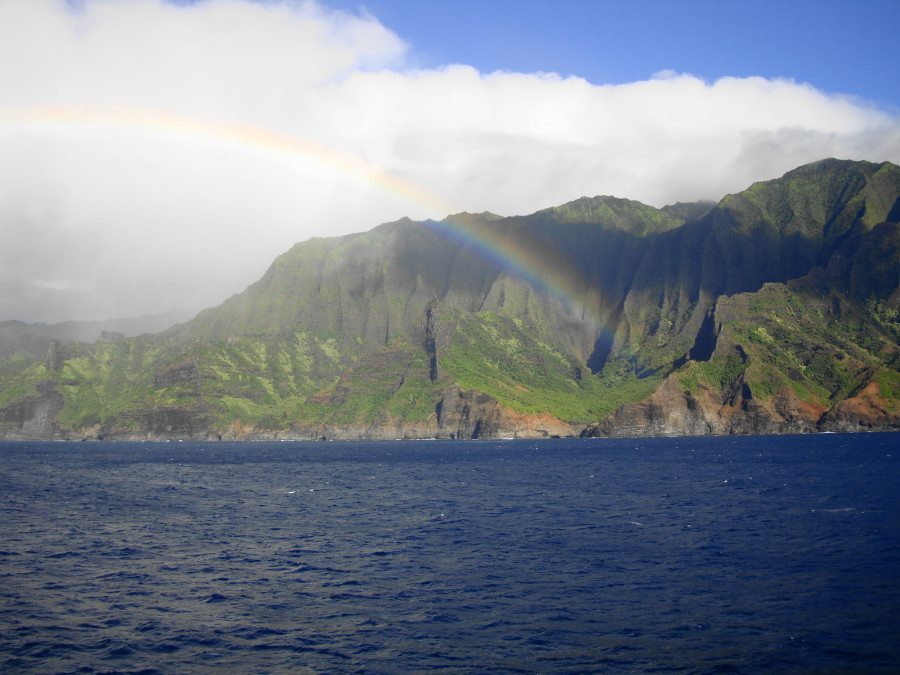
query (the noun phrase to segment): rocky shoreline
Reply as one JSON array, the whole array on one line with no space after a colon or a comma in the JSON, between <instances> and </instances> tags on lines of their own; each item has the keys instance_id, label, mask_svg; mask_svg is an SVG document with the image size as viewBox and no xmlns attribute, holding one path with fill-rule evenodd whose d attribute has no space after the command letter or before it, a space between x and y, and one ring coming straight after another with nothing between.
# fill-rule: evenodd
<instances>
[{"instance_id":1,"label":"rocky shoreline","mask_svg":"<svg viewBox=\"0 0 900 675\"><path fill-rule=\"evenodd\" d=\"M387 423L367 425L299 425L278 431L236 421L224 429L215 429L207 415L176 408L157 408L129 419L129 427L99 425L78 429L61 429L53 418L63 407L63 396L47 382L40 386L39 393L0 410L0 438L7 441L37 440L162 442L167 441L350 441L566 438L797 434L824 432L879 432L900 431L900 418L882 405L877 386L873 382L856 395L824 411L785 394L766 404L753 397L748 387L742 385L734 396L725 400L717 393L706 389L698 395L682 390L675 378L668 378L652 395L641 401L626 404L595 425L567 423L549 415L523 415L503 406L486 394L452 387L430 419L419 424Z\"/></svg>"}]
</instances>

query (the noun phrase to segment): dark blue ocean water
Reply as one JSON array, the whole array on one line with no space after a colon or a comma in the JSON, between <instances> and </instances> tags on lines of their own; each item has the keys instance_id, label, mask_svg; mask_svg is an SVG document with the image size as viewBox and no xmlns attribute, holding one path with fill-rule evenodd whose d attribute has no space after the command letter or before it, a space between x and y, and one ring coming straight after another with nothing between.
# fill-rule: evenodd
<instances>
[{"instance_id":1,"label":"dark blue ocean water","mask_svg":"<svg viewBox=\"0 0 900 675\"><path fill-rule=\"evenodd\" d=\"M900 434L680 439L474 442L189 444L45 443L0 444L0 672L283 672L362 673L899 672L900 654Z\"/></svg>"}]
</instances>

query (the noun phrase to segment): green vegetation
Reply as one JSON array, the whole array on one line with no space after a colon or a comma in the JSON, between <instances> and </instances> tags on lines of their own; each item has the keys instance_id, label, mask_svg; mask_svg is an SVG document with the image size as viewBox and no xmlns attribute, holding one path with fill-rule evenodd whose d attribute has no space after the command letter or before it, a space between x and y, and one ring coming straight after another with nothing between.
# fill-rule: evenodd
<instances>
[{"instance_id":1,"label":"green vegetation","mask_svg":"<svg viewBox=\"0 0 900 675\"><path fill-rule=\"evenodd\" d=\"M538 412L543 398L550 394L549 407L556 408L561 402L576 398L581 389L565 375L567 370L571 373L573 366L562 357L526 335L510 318L489 311L473 315L458 316L450 347L441 354L439 362L444 372L464 389L480 390L493 396L499 401L522 413Z\"/></svg>"},{"instance_id":2,"label":"green vegetation","mask_svg":"<svg viewBox=\"0 0 900 675\"><path fill-rule=\"evenodd\" d=\"M746 378L756 396L766 400L784 389L791 391L801 400L826 407L855 394L868 380L873 370L895 366L897 345L896 314L881 301L872 300L862 307L805 281L789 284L768 284L757 293L738 295L720 302L716 315L724 317L723 339L742 346L754 367L747 369ZM890 399L894 397L890 376L882 375L886 383L885 392ZM897 370L879 370L883 373Z\"/></svg>"},{"instance_id":3,"label":"green vegetation","mask_svg":"<svg viewBox=\"0 0 900 675\"><path fill-rule=\"evenodd\" d=\"M825 410L864 391L892 411L900 404L900 226L882 223L900 202L900 167L828 159L728 197L701 218L708 206L684 204L660 209L613 197L584 198L528 216L503 218L489 214L457 214L440 225L401 220L362 234L300 243L278 258L258 283L195 319L161 334L98 343L53 343L45 360L30 357L51 338L35 332L23 352L27 330L8 328L8 344L0 344L0 432L15 428L28 405L46 395L63 408L54 421L65 433L100 427L107 434L197 425L214 433L250 429L279 431L335 425L395 428L433 421L448 390L480 391L520 414L548 414L569 423L596 423L623 404L647 398L672 372L690 392L714 392L723 399L747 393L772 408L787 399L802 401L810 410ZM454 237L454 222L493 241L541 252L544 279L530 283L500 257L483 256L467 235Z\"/></svg>"},{"instance_id":4,"label":"green vegetation","mask_svg":"<svg viewBox=\"0 0 900 675\"><path fill-rule=\"evenodd\" d=\"M483 391L519 413L528 414L548 413L564 421L587 422L601 418L623 403L649 394L660 379L650 378L643 380L611 371L604 377L593 377L584 365L535 338L532 332L522 329L521 323L509 317L491 312L456 316L455 330L450 346L440 357L440 365L444 372L464 389Z\"/></svg>"},{"instance_id":5,"label":"green vegetation","mask_svg":"<svg viewBox=\"0 0 900 675\"><path fill-rule=\"evenodd\" d=\"M749 365L746 360L736 353L731 353L724 357L716 356L706 362L691 362L681 376L681 383L693 392L697 392L701 384L707 388L722 391L729 391L738 381L747 369Z\"/></svg>"},{"instance_id":6,"label":"green vegetation","mask_svg":"<svg viewBox=\"0 0 900 675\"><path fill-rule=\"evenodd\" d=\"M640 202L612 197L596 197L592 198L582 198L572 202L540 212L535 215L545 215L560 223L601 223L605 226L623 231L636 236L644 236L651 233L673 229L683 224L684 220L663 209L656 209Z\"/></svg>"},{"instance_id":7,"label":"green vegetation","mask_svg":"<svg viewBox=\"0 0 900 675\"><path fill-rule=\"evenodd\" d=\"M6 363L0 363L0 408L18 400L37 394L36 385L47 378L42 362L33 360L17 359Z\"/></svg>"},{"instance_id":8,"label":"green vegetation","mask_svg":"<svg viewBox=\"0 0 900 675\"><path fill-rule=\"evenodd\" d=\"M430 380L430 365L423 351L402 338L398 338L389 345L361 359L355 367L346 372L336 384L312 398L308 404L297 412L300 421L338 424L387 424L424 422L432 415L441 395L440 386Z\"/></svg>"}]
</instances>

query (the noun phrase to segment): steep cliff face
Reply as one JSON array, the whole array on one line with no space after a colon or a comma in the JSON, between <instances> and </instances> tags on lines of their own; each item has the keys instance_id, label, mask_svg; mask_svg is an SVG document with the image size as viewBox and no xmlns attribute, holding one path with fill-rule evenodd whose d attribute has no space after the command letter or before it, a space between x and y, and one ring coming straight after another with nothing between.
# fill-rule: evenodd
<instances>
[{"instance_id":1,"label":"steep cliff face","mask_svg":"<svg viewBox=\"0 0 900 675\"><path fill-rule=\"evenodd\" d=\"M698 436L705 435L742 434L756 435L817 432L824 409L800 400L789 391L783 391L767 402L756 398L747 384L740 380L736 392L730 396L705 388L697 392L685 389L679 376L671 376L652 395L643 401L626 404L596 425L588 427L581 435L591 437Z\"/></svg>"},{"instance_id":2,"label":"steep cliff face","mask_svg":"<svg viewBox=\"0 0 900 675\"><path fill-rule=\"evenodd\" d=\"M700 219L650 239L629 286L616 334L620 343L630 340L640 342L641 335L668 337L660 326L669 326L668 335L674 342L697 334L707 313L719 297L757 291L767 283L781 283L800 278L832 261L854 255L873 228L888 220L900 195L900 168L892 164L827 160L793 170L779 179L758 183L738 195L729 195ZM867 288L871 267L859 275ZM650 351L657 349L656 340L650 341Z\"/></svg>"},{"instance_id":3,"label":"steep cliff face","mask_svg":"<svg viewBox=\"0 0 900 675\"><path fill-rule=\"evenodd\" d=\"M896 165L830 160L803 167L710 205L683 205L662 209L611 197L586 198L527 216L504 218L490 214L458 214L440 222L400 220L361 234L303 242L278 258L258 283L191 321L158 335L127 338L108 332L93 344L49 342L42 358L0 358L0 437L43 437L155 439L348 438L448 438L764 433L896 428L900 385L900 169Z\"/></svg>"},{"instance_id":4,"label":"steep cliff face","mask_svg":"<svg viewBox=\"0 0 900 675\"><path fill-rule=\"evenodd\" d=\"M814 431L891 431L900 429L900 290L897 285L900 263L896 224L884 222L859 237L856 248L844 248L830 256L827 268L814 268L808 275L785 283L766 283L756 292L719 296L709 310L686 362L680 365L650 397L626 404L598 424L587 428L586 436L804 433Z\"/></svg>"},{"instance_id":5,"label":"steep cliff face","mask_svg":"<svg viewBox=\"0 0 900 675\"><path fill-rule=\"evenodd\" d=\"M37 393L20 399L0 409L0 437L10 440L49 439L64 438L65 434L56 423L56 417L63 409L65 402L63 395L58 391L53 381L45 381L37 384Z\"/></svg>"},{"instance_id":6,"label":"steep cliff face","mask_svg":"<svg viewBox=\"0 0 900 675\"><path fill-rule=\"evenodd\" d=\"M384 440L407 439L455 439L460 440L481 439L574 437L580 433L583 425L567 423L549 415L530 415L517 413L483 392L461 390L457 385L450 385L427 419L420 421L404 421L382 417L369 422L300 424L278 433L276 438L306 440ZM244 438L273 438L272 434L256 429L244 434Z\"/></svg>"},{"instance_id":7,"label":"steep cliff face","mask_svg":"<svg viewBox=\"0 0 900 675\"><path fill-rule=\"evenodd\" d=\"M482 392L460 390L458 386L454 386L445 394L436 411L437 437L464 439L491 438L539 438L576 436L580 431L582 426L564 422L550 415L530 415L517 413L508 407L503 406L490 396Z\"/></svg>"},{"instance_id":8,"label":"steep cliff face","mask_svg":"<svg viewBox=\"0 0 900 675\"><path fill-rule=\"evenodd\" d=\"M900 431L900 413L895 400L882 397L877 384L869 383L859 395L843 400L830 409L800 399L790 391L781 391L768 402L753 397L748 387L742 387L740 395L725 400L716 392L705 390L698 395L682 388L677 376L668 379L654 394L642 401L626 404L598 424L587 427L580 435L587 437L693 436L735 434L761 435L825 432Z\"/></svg>"},{"instance_id":9,"label":"steep cliff face","mask_svg":"<svg viewBox=\"0 0 900 675\"><path fill-rule=\"evenodd\" d=\"M585 437L599 437L603 436L622 437L671 436L690 435L704 435L722 432L722 426L711 412L722 406L720 401L704 401L693 396L690 391L682 391L675 380L667 379L651 396L641 401L623 405L613 413L597 424L586 428L581 435ZM706 398L715 396L707 393Z\"/></svg>"},{"instance_id":10,"label":"steep cliff face","mask_svg":"<svg viewBox=\"0 0 900 675\"><path fill-rule=\"evenodd\" d=\"M843 432L868 431L900 431L900 412L896 398L883 396L879 384L870 381L857 395L840 402L822 416L818 424L820 431Z\"/></svg>"},{"instance_id":11,"label":"steep cliff face","mask_svg":"<svg viewBox=\"0 0 900 675\"><path fill-rule=\"evenodd\" d=\"M352 336L357 351L346 355L346 367L358 357L418 328L428 307L439 306L467 313L490 311L529 319L540 337L585 361L594 350L598 330L616 316L652 235L680 226L684 221L659 209L626 200L595 197L523 217L501 218L488 214L456 214L441 222L401 220L379 226L368 232L332 239L318 239L298 244L277 259L261 279L246 290L169 333L185 344L195 340L212 341L237 337L292 332L298 325L311 334ZM525 280L521 278L524 258L540 262ZM561 299L547 289L566 287L571 297Z\"/></svg>"},{"instance_id":12,"label":"steep cliff face","mask_svg":"<svg viewBox=\"0 0 900 675\"><path fill-rule=\"evenodd\" d=\"M210 440L217 439L222 435L211 429L211 416L202 411L177 407L155 407L141 412L130 412L123 414L117 424L100 432L102 436L110 440L118 439L125 440L163 440L172 439L195 440Z\"/></svg>"}]
</instances>

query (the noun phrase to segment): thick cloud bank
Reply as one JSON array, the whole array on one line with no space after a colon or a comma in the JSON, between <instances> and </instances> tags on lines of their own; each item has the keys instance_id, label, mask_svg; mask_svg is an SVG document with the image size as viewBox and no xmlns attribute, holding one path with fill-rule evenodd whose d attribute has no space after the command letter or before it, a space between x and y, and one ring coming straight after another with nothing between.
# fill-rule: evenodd
<instances>
[{"instance_id":1,"label":"thick cloud bank","mask_svg":"<svg viewBox=\"0 0 900 675\"><path fill-rule=\"evenodd\" d=\"M665 72L641 82L611 86L547 74L483 73L462 64L424 71L408 67L409 46L372 16L334 12L312 3L227 0L175 4L154 0L7 0L0 5L0 318L34 321L124 316L215 304L255 280L275 256L299 240L365 230L398 217L440 217L457 210L521 214L586 195L611 194L656 204L716 198L823 156L900 161L900 121L864 102L832 95L789 80L723 78L711 83L691 75Z\"/></svg>"}]
</instances>

